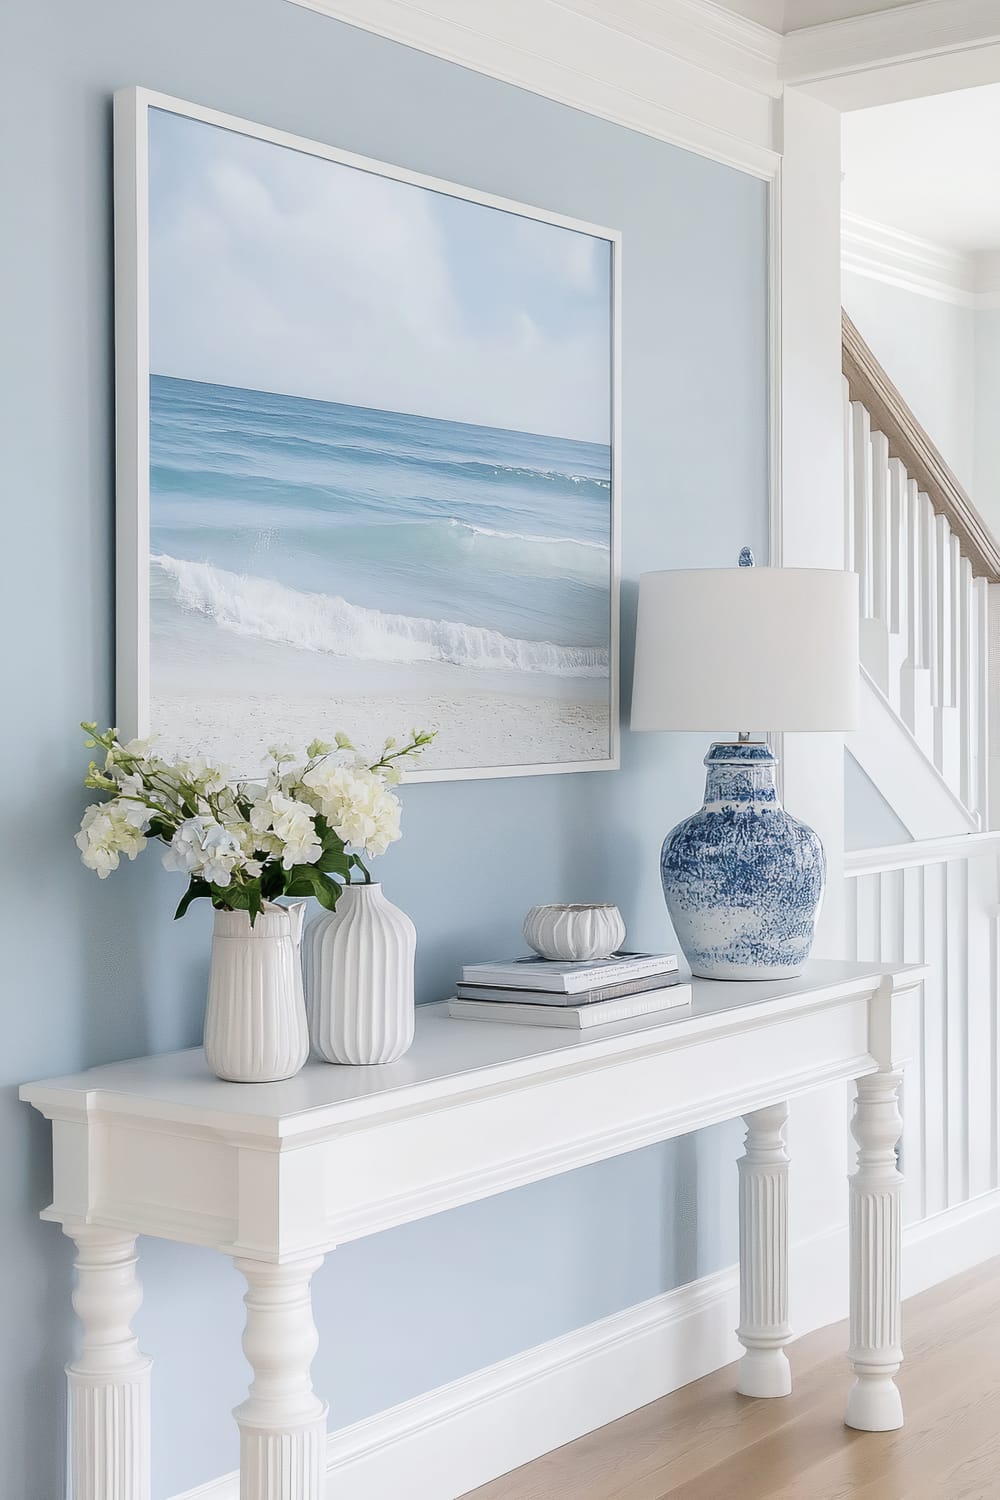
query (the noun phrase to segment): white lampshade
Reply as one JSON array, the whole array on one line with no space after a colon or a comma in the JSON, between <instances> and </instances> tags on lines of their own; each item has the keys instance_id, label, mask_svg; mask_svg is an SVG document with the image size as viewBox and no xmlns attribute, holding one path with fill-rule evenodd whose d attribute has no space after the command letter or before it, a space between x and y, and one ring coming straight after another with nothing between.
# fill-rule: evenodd
<instances>
[{"instance_id":1,"label":"white lampshade","mask_svg":"<svg viewBox=\"0 0 1000 1500\"><path fill-rule=\"evenodd\" d=\"M640 582L631 725L633 730L768 731L847 731L856 725L858 677L858 582L856 574L830 570L756 567L737 567L711 570L678 570L642 574Z\"/></svg>"}]
</instances>

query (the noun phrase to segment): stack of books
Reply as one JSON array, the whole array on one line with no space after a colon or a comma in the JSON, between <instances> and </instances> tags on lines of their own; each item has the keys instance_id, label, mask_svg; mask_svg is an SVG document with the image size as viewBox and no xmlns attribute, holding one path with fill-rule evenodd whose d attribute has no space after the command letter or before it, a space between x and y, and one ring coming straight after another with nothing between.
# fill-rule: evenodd
<instances>
[{"instance_id":1,"label":"stack of books","mask_svg":"<svg viewBox=\"0 0 1000 1500\"><path fill-rule=\"evenodd\" d=\"M465 965L455 998L449 1002L450 1015L457 1018L582 1029L596 1025L624 1020L691 1003L691 984L679 980L677 955L621 952L607 959L587 962L560 962L532 956L502 962Z\"/></svg>"}]
</instances>

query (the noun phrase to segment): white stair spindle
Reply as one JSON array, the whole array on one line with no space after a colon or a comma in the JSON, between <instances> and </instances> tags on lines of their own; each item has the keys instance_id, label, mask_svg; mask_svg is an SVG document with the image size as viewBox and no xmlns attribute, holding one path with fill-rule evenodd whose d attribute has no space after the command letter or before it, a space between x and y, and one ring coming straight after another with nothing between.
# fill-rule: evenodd
<instances>
[{"instance_id":1,"label":"white stair spindle","mask_svg":"<svg viewBox=\"0 0 1000 1500\"><path fill-rule=\"evenodd\" d=\"M871 499L872 483L872 463L870 418L866 409L858 403L852 403L853 449L854 549L854 567L859 576L861 619L873 618L872 515Z\"/></svg>"},{"instance_id":2,"label":"white stair spindle","mask_svg":"<svg viewBox=\"0 0 1000 1500\"><path fill-rule=\"evenodd\" d=\"M874 618L889 628L890 622L890 585L891 563L889 475L889 448L887 438L880 432L871 432L872 516L872 611Z\"/></svg>"},{"instance_id":3,"label":"white stair spindle","mask_svg":"<svg viewBox=\"0 0 1000 1500\"><path fill-rule=\"evenodd\" d=\"M992 827L989 788L990 726L990 586L986 578L976 578L973 583L975 604L974 627L976 714L976 764L977 808L982 829Z\"/></svg>"},{"instance_id":4,"label":"white stair spindle","mask_svg":"<svg viewBox=\"0 0 1000 1500\"><path fill-rule=\"evenodd\" d=\"M957 555L958 632L958 671L956 677L956 705L958 710L960 741L960 797L967 807L978 810L978 789L976 779L977 719L978 710L975 655L975 615L977 602L974 590L971 563Z\"/></svg>"},{"instance_id":5,"label":"white stair spindle","mask_svg":"<svg viewBox=\"0 0 1000 1500\"><path fill-rule=\"evenodd\" d=\"M843 397L845 517L845 570L855 571L854 472L853 445L854 432L851 407L849 383L845 376L842 381Z\"/></svg>"}]
</instances>

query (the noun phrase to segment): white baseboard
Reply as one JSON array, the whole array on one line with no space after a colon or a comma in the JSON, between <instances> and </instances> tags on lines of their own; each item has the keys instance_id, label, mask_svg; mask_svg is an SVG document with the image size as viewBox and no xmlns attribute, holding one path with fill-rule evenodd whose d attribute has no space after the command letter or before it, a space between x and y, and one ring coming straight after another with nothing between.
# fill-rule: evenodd
<instances>
[{"instance_id":1,"label":"white baseboard","mask_svg":"<svg viewBox=\"0 0 1000 1500\"><path fill-rule=\"evenodd\" d=\"M741 1353L733 1331L738 1319L738 1275L734 1267L685 1285L333 1433L328 1439L328 1481L330 1500L383 1500L390 1495L406 1495L408 1500L450 1500L729 1363ZM993 1192L904 1229L904 1293L909 1296L1000 1253L1000 1192ZM793 1325L798 1336L847 1316L847 1233L839 1226L792 1248L791 1263ZM239 1478L234 1473L177 1496L174 1500L239 1500Z\"/></svg>"},{"instance_id":2,"label":"white baseboard","mask_svg":"<svg viewBox=\"0 0 1000 1500\"><path fill-rule=\"evenodd\" d=\"M529 1350L330 1435L328 1449L328 1491L339 1500L382 1500L391 1495L405 1495L408 1500L450 1500L730 1362L740 1351L733 1331L738 1320L738 1276L730 1267ZM239 1500L238 1476L230 1475L179 1496L175 1500Z\"/></svg>"},{"instance_id":3,"label":"white baseboard","mask_svg":"<svg viewBox=\"0 0 1000 1500\"><path fill-rule=\"evenodd\" d=\"M1000 1190L994 1190L903 1228L903 1296L909 1297L1000 1254Z\"/></svg>"}]
</instances>

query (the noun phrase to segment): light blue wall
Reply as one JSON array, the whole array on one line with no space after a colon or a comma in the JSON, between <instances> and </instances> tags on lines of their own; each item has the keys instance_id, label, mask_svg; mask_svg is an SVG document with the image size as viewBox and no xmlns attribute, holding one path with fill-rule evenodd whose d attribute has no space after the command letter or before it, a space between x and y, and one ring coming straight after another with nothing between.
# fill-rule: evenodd
<instances>
[{"instance_id":1,"label":"light blue wall","mask_svg":"<svg viewBox=\"0 0 1000 1500\"><path fill-rule=\"evenodd\" d=\"M0 280L7 297L0 410L6 527L2 592L7 787L0 901L4 927L0 1125L0 1411L9 1425L0 1440L0 1495L11 1500L54 1500L63 1493L63 1362L71 1351L70 1250L56 1228L36 1221L49 1193L48 1126L14 1099L21 1080L199 1040L209 934L207 912L171 925L177 886L152 857L103 884L79 866L71 837L83 803L78 719L112 716L112 570L111 91L136 82L354 150L624 231L624 630L627 667L640 568L730 564L745 542L764 554L766 533L766 188L749 177L275 0L95 0L83 6L5 0L0 28L0 105L7 150ZM569 1175L337 1251L318 1278L315 1302L325 1341L314 1374L340 1425L733 1260L736 1132L732 1127ZM382 863L389 892L417 920L420 997L444 995L462 958L511 950L523 912L535 901L612 897L622 905L637 945L670 943L654 867L662 832L700 801L702 738L625 735L622 773L417 786L405 793L405 839ZM212 1254L143 1241L142 1343L155 1359L155 1500L235 1466L237 1445L228 1412L245 1390L238 1276Z\"/></svg>"}]
</instances>

